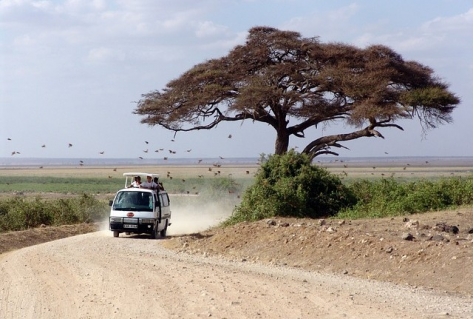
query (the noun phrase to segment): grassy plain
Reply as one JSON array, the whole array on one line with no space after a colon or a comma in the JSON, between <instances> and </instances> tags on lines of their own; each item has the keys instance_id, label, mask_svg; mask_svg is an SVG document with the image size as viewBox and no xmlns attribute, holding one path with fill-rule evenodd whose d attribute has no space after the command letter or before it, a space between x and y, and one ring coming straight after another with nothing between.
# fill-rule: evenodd
<instances>
[{"instance_id":1,"label":"grassy plain","mask_svg":"<svg viewBox=\"0 0 474 319\"><path fill-rule=\"evenodd\" d=\"M205 174L206 178L218 175L223 176L231 174L234 177L242 177L252 175L258 169L258 165L231 165L218 167L202 165L180 165L172 166L168 165L156 166L147 166L123 166L119 167L105 166L96 166L90 167L84 166L80 167L64 166L55 166L39 168L37 167L10 167L0 169L0 178L6 176L18 176L61 177L100 178L122 178L124 172L135 172L156 173L160 174L161 178L165 178L168 173L174 177L182 178L183 177L198 177L198 175Z\"/></svg>"},{"instance_id":2,"label":"grassy plain","mask_svg":"<svg viewBox=\"0 0 474 319\"><path fill-rule=\"evenodd\" d=\"M259 165L223 165L219 167L211 165L181 165L173 166L169 165L153 166L127 166L113 167L109 166L45 167L16 167L0 168L0 196L6 196L20 193L24 195L50 195L57 194L63 196L85 192L106 195L112 194L118 189L124 186L123 172L143 172L160 174L160 179L170 193L194 195L202 192L211 183L233 182L240 187L235 187L235 191L241 191L251 184ZM457 176L463 177L472 176L472 166L461 163L441 164L424 162L412 163L388 163L384 162L356 163L349 163L334 161L329 163L317 163L339 177L346 183L362 179L373 180L392 177L399 181L411 181L419 179L433 179Z\"/></svg>"},{"instance_id":3,"label":"grassy plain","mask_svg":"<svg viewBox=\"0 0 474 319\"><path fill-rule=\"evenodd\" d=\"M123 173L127 172L148 173L160 173L160 180L170 193L196 195L207 189L209 185L219 183L223 184L234 183L236 187L229 187L235 191L249 185L252 181L258 166L244 166L209 167L205 166L162 166L98 167L28 167L0 169L0 196L6 196L18 194L29 196L33 195L50 196L66 196L74 194L87 193L109 196L125 186Z\"/></svg>"}]
</instances>

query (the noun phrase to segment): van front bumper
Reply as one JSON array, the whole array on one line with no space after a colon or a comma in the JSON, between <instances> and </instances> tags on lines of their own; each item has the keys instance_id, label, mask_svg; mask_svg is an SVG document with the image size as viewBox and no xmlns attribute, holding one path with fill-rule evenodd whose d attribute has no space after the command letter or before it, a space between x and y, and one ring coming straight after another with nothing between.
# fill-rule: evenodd
<instances>
[{"instance_id":1,"label":"van front bumper","mask_svg":"<svg viewBox=\"0 0 474 319\"><path fill-rule=\"evenodd\" d=\"M112 231L126 232L137 233L152 233L156 220L151 218L136 218L114 217L109 217L109 229Z\"/></svg>"}]
</instances>

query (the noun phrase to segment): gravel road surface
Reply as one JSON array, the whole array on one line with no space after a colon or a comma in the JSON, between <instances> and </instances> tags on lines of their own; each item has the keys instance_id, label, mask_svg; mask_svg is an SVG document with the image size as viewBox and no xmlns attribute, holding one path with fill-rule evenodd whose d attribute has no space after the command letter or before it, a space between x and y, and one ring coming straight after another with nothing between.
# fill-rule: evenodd
<instances>
[{"instance_id":1,"label":"gravel road surface","mask_svg":"<svg viewBox=\"0 0 474 319\"><path fill-rule=\"evenodd\" d=\"M145 237L115 238L107 230L49 242L0 255L0 269L2 276L0 283L0 318L222 318L234 319L239 318L366 318L472 318L472 299L439 292L358 279L348 276L304 271L291 268L265 266L244 261L233 262L222 259L173 252L162 247L159 240L151 240Z\"/></svg>"}]
</instances>

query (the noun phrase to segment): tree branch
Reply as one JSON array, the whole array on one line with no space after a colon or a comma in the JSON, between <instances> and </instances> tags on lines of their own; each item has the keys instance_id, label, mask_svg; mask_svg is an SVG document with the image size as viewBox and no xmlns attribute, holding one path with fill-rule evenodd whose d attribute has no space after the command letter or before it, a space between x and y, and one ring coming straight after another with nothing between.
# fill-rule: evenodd
<instances>
[{"instance_id":1,"label":"tree branch","mask_svg":"<svg viewBox=\"0 0 474 319\"><path fill-rule=\"evenodd\" d=\"M376 127L395 127L403 131L403 128L395 124L387 123L390 119L377 122L374 118L369 119L370 125L360 130L355 131L350 133L342 134L330 135L319 138L315 140L310 143L304 148L303 153L308 154L313 158L321 154L330 154L326 151L332 147L347 148L338 143L340 141L347 141L363 137L379 137L384 138L381 133L374 129ZM323 153L320 151L324 149Z\"/></svg>"}]
</instances>

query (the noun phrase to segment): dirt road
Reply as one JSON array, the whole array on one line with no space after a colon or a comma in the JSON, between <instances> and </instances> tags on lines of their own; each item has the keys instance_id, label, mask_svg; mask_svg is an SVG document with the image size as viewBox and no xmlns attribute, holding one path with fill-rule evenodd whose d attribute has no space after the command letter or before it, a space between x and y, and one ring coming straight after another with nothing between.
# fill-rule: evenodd
<instances>
[{"instance_id":1,"label":"dirt road","mask_svg":"<svg viewBox=\"0 0 474 319\"><path fill-rule=\"evenodd\" d=\"M14 251L0 255L0 318L209 318L382 318L472 318L472 299L452 296L442 293L358 279L343 275L338 276L289 268L266 266L248 262L231 262L221 259L177 253L162 247L159 240L151 240L147 238L113 238L107 230L54 241Z\"/></svg>"}]
</instances>

